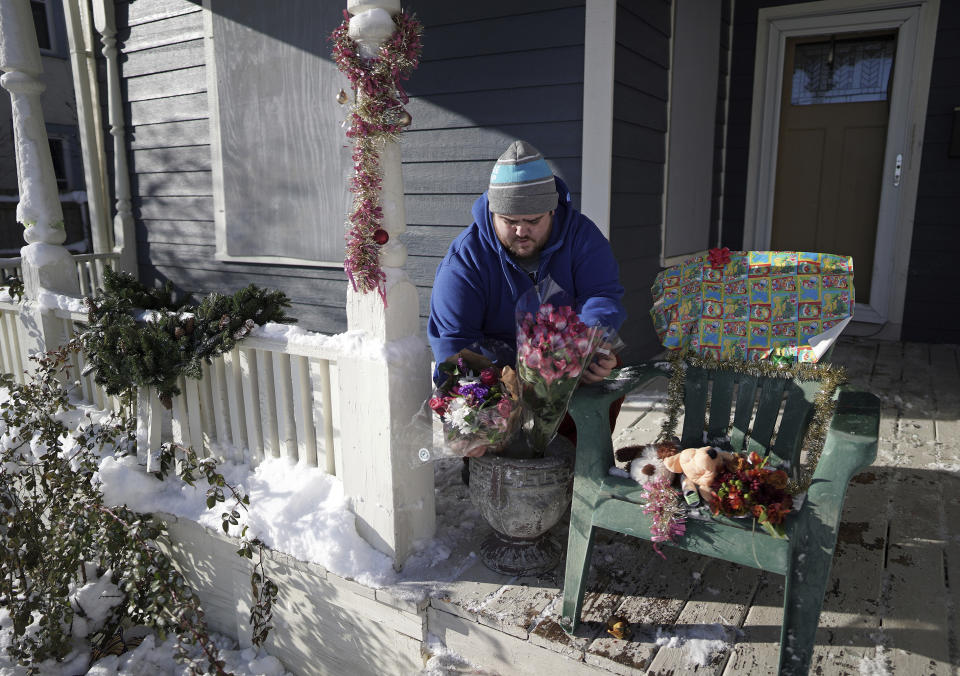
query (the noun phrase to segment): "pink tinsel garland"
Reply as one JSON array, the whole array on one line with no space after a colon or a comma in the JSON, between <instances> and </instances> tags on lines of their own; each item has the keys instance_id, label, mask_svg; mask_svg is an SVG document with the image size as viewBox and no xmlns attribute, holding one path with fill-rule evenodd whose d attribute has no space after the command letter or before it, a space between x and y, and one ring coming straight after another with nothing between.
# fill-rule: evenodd
<instances>
[{"instance_id":1,"label":"pink tinsel garland","mask_svg":"<svg viewBox=\"0 0 960 676\"><path fill-rule=\"evenodd\" d=\"M379 246L373 235L380 227L382 216L379 191L383 183L379 161L379 149L385 141L392 139L404 129L404 112L402 105L409 100L400 83L418 66L421 47L422 26L416 18L404 12L395 17L396 31L380 48L377 56L368 60L361 58L357 44L348 34L350 16L344 11L345 19L331 35L333 59L349 80L354 92L354 102L347 136L354 141L353 153L354 173L350 186L355 199L349 217L344 267L354 289L364 293L377 289L385 303L385 275L379 264Z\"/></svg>"},{"instance_id":2,"label":"pink tinsel garland","mask_svg":"<svg viewBox=\"0 0 960 676\"><path fill-rule=\"evenodd\" d=\"M651 539L655 552L666 560L665 555L661 552L658 543L672 541L685 534L685 512L678 502L677 493L673 488L669 479L662 477L643 484L646 501L642 511L652 517L652 522L650 527Z\"/></svg>"}]
</instances>

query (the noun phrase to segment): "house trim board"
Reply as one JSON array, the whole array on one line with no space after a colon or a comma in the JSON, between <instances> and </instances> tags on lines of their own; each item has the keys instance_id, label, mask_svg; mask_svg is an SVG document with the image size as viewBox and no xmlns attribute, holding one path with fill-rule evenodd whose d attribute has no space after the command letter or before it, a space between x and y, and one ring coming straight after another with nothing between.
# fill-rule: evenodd
<instances>
[{"instance_id":1,"label":"house trim board","mask_svg":"<svg viewBox=\"0 0 960 676\"><path fill-rule=\"evenodd\" d=\"M719 78L722 17L722 3L715 0L678 0L672 3L669 48L667 119L661 219L660 260L664 266L687 258L712 245L709 238L715 172L714 159L717 124L716 106L720 83ZM704 68L705 63L712 64L712 68Z\"/></svg>"},{"instance_id":2,"label":"house trim board","mask_svg":"<svg viewBox=\"0 0 960 676\"><path fill-rule=\"evenodd\" d=\"M901 325L919 178L920 163L940 0L822 0L817 2L760 9L758 14L750 140L746 194L743 245L745 249L769 249L770 243L785 45L788 37L849 31L900 29L895 62L899 70L890 95L891 104L883 172L885 185L881 199L870 304L856 303L856 320L879 324ZM903 155L903 175L898 191L889 185L898 153Z\"/></svg>"},{"instance_id":3,"label":"house trim board","mask_svg":"<svg viewBox=\"0 0 960 676\"><path fill-rule=\"evenodd\" d=\"M616 22L617 0L591 0L585 3L583 97L581 211L591 218L605 236L610 239L613 133L614 66L616 43Z\"/></svg>"}]
</instances>

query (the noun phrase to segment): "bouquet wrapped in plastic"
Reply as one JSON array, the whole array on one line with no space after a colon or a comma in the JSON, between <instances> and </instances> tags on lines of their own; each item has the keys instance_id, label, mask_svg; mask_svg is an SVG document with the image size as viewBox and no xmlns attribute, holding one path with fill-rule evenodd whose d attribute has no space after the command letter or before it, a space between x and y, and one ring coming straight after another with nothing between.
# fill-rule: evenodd
<instances>
[{"instance_id":1,"label":"bouquet wrapped in plastic","mask_svg":"<svg viewBox=\"0 0 960 676\"><path fill-rule=\"evenodd\" d=\"M428 403L429 407L440 419L443 429L442 451L446 455L467 456L480 455L487 451L498 451L506 444L517 430L520 420L520 411L516 373L508 366L501 368L471 349L464 349L437 366L444 381L434 390Z\"/></svg>"},{"instance_id":2,"label":"bouquet wrapped in plastic","mask_svg":"<svg viewBox=\"0 0 960 676\"><path fill-rule=\"evenodd\" d=\"M517 333L517 372L520 382L520 397L527 416L523 429L530 449L534 454L542 454L553 439L566 412L569 401L582 376L599 349L608 339L608 329L598 325L588 326L582 321L574 309L576 301L551 280L547 279L528 291L519 299L516 309Z\"/></svg>"}]
</instances>

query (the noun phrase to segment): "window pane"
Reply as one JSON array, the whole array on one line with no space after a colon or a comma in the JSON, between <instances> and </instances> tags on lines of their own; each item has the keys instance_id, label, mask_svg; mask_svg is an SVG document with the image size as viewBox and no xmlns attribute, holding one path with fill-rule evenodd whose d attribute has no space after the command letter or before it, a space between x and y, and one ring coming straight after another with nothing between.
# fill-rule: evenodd
<instances>
[{"instance_id":1,"label":"window pane","mask_svg":"<svg viewBox=\"0 0 960 676\"><path fill-rule=\"evenodd\" d=\"M47 19L47 11L45 2L37 0L31 0L31 8L39 45L40 49L52 49L49 27Z\"/></svg>"},{"instance_id":2,"label":"window pane","mask_svg":"<svg viewBox=\"0 0 960 676\"><path fill-rule=\"evenodd\" d=\"M801 44L796 46L791 96L791 105L807 105L831 103L843 103L887 100L895 47L895 35L861 39L853 39Z\"/></svg>"}]
</instances>

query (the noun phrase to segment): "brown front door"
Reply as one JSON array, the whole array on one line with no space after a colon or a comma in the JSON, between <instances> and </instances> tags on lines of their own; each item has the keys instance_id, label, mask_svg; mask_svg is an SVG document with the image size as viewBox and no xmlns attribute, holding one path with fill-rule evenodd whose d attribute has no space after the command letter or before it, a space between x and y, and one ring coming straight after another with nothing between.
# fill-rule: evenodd
<instances>
[{"instance_id":1,"label":"brown front door","mask_svg":"<svg viewBox=\"0 0 960 676\"><path fill-rule=\"evenodd\" d=\"M856 297L859 302L869 303L889 109L889 96L896 37L894 33L790 38L786 46L771 243L772 250L796 250L851 255L854 259Z\"/></svg>"}]
</instances>

